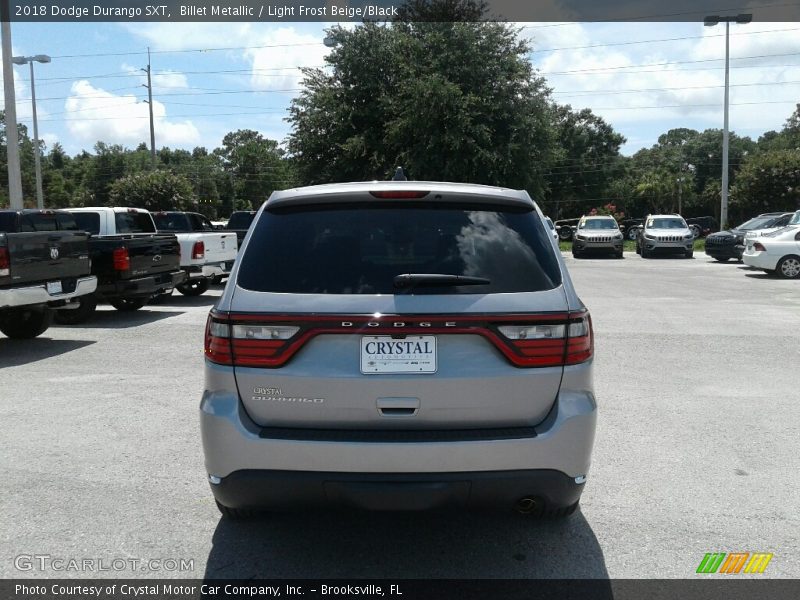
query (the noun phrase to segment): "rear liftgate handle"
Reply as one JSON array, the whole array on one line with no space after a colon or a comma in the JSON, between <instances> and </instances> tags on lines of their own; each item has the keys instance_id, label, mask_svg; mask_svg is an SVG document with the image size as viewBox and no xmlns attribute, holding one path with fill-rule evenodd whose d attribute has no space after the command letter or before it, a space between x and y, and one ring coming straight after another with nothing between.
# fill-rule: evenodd
<instances>
[{"instance_id":1,"label":"rear liftgate handle","mask_svg":"<svg viewBox=\"0 0 800 600\"><path fill-rule=\"evenodd\" d=\"M394 418L401 417L413 417L418 413L420 406L420 400L417 398L378 398L376 403L379 414L384 417Z\"/></svg>"}]
</instances>

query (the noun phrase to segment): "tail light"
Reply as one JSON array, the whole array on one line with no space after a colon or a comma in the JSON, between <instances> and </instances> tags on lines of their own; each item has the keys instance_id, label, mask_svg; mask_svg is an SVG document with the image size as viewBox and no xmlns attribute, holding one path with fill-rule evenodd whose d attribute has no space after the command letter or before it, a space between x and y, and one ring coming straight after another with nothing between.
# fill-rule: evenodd
<instances>
[{"instance_id":1,"label":"tail light","mask_svg":"<svg viewBox=\"0 0 800 600\"><path fill-rule=\"evenodd\" d=\"M371 191L370 193L373 197L383 199L417 199L422 198L428 195L428 191L393 190L392 190L388 190L384 191Z\"/></svg>"},{"instance_id":2,"label":"tail light","mask_svg":"<svg viewBox=\"0 0 800 600\"><path fill-rule=\"evenodd\" d=\"M297 315L252 315L211 311L206 328L205 355L212 362L226 365L273 368L283 366L313 337L325 334L396 335L401 328L404 335L442 334L450 335L465 334L480 335L494 345L512 365L519 367L551 367L579 364L593 357L593 333L591 319L587 311L568 313L547 313L531 315L465 316L436 315L418 316L377 315L371 316L332 315L308 317Z\"/></svg>"},{"instance_id":3,"label":"tail light","mask_svg":"<svg viewBox=\"0 0 800 600\"><path fill-rule=\"evenodd\" d=\"M9 252L7 247L0 247L0 277L5 277L10 275L10 259Z\"/></svg>"},{"instance_id":4,"label":"tail light","mask_svg":"<svg viewBox=\"0 0 800 600\"><path fill-rule=\"evenodd\" d=\"M124 247L120 247L113 250L113 266L114 270L121 271L125 271L130 269L130 258L129 254L128 249Z\"/></svg>"},{"instance_id":5,"label":"tail light","mask_svg":"<svg viewBox=\"0 0 800 600\"><path fill-rule=\"evenodd\" d=\"M754 250L763 252L767 250L766 249L760 242L755 242L753 246Z\"/></svg>"},{"instance_id":6,"label":"tail light","mask_svg":"<svg viewBox=\"0 0 800 600\"><path fill-rule=\"evenodd\" d=\"M192 250L192 259L196 260L199 259L204 259L204 241L198 241L194 243Z\"/></svg>"}]
</instances>

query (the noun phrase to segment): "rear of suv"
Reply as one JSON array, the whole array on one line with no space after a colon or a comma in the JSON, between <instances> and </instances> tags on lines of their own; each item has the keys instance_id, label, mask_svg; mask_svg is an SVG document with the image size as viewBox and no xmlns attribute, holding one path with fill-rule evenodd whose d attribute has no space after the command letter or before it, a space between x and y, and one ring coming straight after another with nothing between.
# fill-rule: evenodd
<instances>
[{"instance_id":1,"label":"rear of suv","mask_svg":"<svg viewBox=\"0 0 800 600\"><path fill-rule=\"evenodd\" d=\"M209 316L205 341L206 377L200 412L206 469L213 494L224 516L239 517L258 509L294 509L317 506L346 506L380 510L428 509L442 506L499 507L537 515L564 516L575 511L586 481L595 432L596 406L592 380L593 338L590 315L578 297L539 209L524 191L473 185L423 182L388 182L326 185L275 192L260 210L222 296Z\"/></svg>"}]
</instances>

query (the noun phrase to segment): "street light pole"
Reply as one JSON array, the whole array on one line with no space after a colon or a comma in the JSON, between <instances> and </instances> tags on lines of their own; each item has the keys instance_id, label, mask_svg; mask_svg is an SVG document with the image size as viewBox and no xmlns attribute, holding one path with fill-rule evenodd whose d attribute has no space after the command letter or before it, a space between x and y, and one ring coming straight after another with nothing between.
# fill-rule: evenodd
<instances>
[{"instance_id":1,"label":"street light pole","mask_svg":"<svg viewBox=\"0 0 800 600\"><path fill-rule=\"evenodd\" d=\"M34 139L34 160L36 187L37 207L40 209L44 208L43 188L41 166L41 150L39 141L35 86L34 62L45 63L51 62L51 58L45 54L25 57L13 57L12 60L14 64L20 65L29 64L30 70L33 127Z\"/></svg>"},{"instance_id":2,"label":"street light pole","mask_svg":"<svg viewBox=\"0 0 800 600\"><path fill-rule=\"evenodd\" d=\"M34 66L33 61L29 61L30 71L32 110L33 127L34 139L34 153L35 173L37 204L38 209L44 209L43 188L41 166L41 151L39 143L38 124L36 104Z\"/></svg>"},{"instance_id":3,"label":"street light pole","mask_svg":"<svg viewBox=\"0 0 800 600\"><path fill-rule=\"evenodd\" d=\"M725 22L725 72L724 95L724 115L722 161L721 202L720 217L720 228L726 228L728 218L729 188L729 27L731 22L742 24L751 23L753 14L740 14L735 16L724 17L718 16L709 16L704 19L704 26L714 26L721 22Z\"/></svg>"}]
</instances>

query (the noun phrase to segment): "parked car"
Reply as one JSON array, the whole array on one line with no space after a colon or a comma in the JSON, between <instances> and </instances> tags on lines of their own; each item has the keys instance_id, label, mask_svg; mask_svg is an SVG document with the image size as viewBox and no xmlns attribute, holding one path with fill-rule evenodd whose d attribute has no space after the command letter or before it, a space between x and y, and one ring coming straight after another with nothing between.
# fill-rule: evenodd
<instances>
[{"instance_id":1,"label":"parked car","mask_svg":"<svg viewBox=\"0 0 800 600\"><path fill-rule=\"evenodd\" d=\"M694 233L696 238L705 237L714 232L718 231L719 226L716 220L711 216L705 216L701 217L694 217L686 218L685 220Z\"/></svg>"},{"instance_id":2,"label":"parked car","mask_svg":"<svg viewBox=\"0 0 800 600\"><path fill-rule=\"evenodd\" d=\"M627 219L622 219L619 223L619 227L625 238L631 240L636 240L639 234L639 230L644 223L644 219L636 218L631 218Z\"/></svg>"},{"instance_id":3,"label":"parked car","mask_svg":"<svg viewBox=\"0 0 800 600\"><path fill-rule=\"evenodd\" d=\"M371 509L421 509L449 505L500 507L538 515L564 516L575 511L586 480L595 430L596 402L591 376L593 353L591 318L578 296L541 213L526 192L467 184L396 181L325 185L274 192L258 214L227 287L209 317L205 339L206 377L200 412L205 464L213 494L224 516L245 517L251 509L348 505Z\"/></svg>"},{"instance_id":4,"label":"parked car","mask_svg":"<svg viewBox=\"0 0 800 600\"><path fill-rule=\"evenodd\" d=\"M768 273L777 275L784 278L793 279L800 279L800 211L796 211L792 217L787 227L752 237L746 237L746 249L743 255L744 264L761 269Z\"/></svg>"},{"instance_id":5,"label":"parked car","mask_svg":"<svg viewBox=\"0 0 800 600\"><path fill-rule=\"evenodd\" d=\"M225 230L235 232L237 236L238 247L241 247L245 237L256 215L256 211L234 211L231 215L225 227Z\"/></svg>"},{"instance_id":6,"label":"parked car","mask_svg":"<svg viewBox=\"0 0 800 600\"><path fill-rule=\"evenodd\" d=\"M745 248L744 237L749 232L753 232L773 230L787 225L794 213L786 212L773 212L761 214L728 231L722 231L709 235L705 242L705 253L720 262L725 262L731 259L741 260Z\"/></svg>"},{"instance_id":7,"label":"parked car","mask_svg":"<svg viewBox=\"0 0 800 600\"><path fill-rule=\"evenodd\" d=\"M688 258L693 258L694 235L683 218L678 214L651 215L647 216L637 238L636 245L636 252L644 258L648 258L656 254L679 253Z\"/></svg>"},{"instance_id":8,"label":"parked car","mask_svg":"<svg viewBox=\"0 0 800 600\"><path fill-rule=\"evenodd\" d=\"M558 232L558 236L561 241L571 241L573 237L574 231L580 219L578 218L573 218L569 219L562 219L554 222L555 228Z\"/></svg>"},{"instance_id":9,"label":"parked car","mask_svg":"<svg viewBox=\"0 0 800 600\"><path fill-rule=\"evenodd\" d=\"M181 266L187 273L187 282L176 287L183 295L194 296L203 294L209 287L210 283L218 283L228 276L238 253L237 237L232 233L225 231L215 231L209 219L198 213L166 211L152 213L158 231L176 234L181 247Z\"/></svg>"},{"instance_id":10,"label":"parked car","mask_svg":"<svg viewBox=\"0 0 800 600\"><path fill-rule=\"evenodd\" d=\"M87 233L79 231L74 220L67 212L48 210L0 210L0 331L10 338L21 339L37 337L47 330L52 321L54 308L59 312L71 309L80 298L93 293L97 286L97 279L91 273Z\"/></svg>"},{"instance_id":11,"label":"parked car","mask_svg":"<svg viewBox=\"0 0 800 600\"><path fill-rule=\"evenodd\" d=\"M572 252L574 258L582 257L589 253L602 253L611 254L618 258L623 258L623 243L624 239L616 220L610 216L583 216L579 222L573 239Z\"/></svg>"},{"instance_id":12,"label":"parked car","mask_svg":"<svg viewBox=\"0 0 800 600\"><path fill-rule=\"evenodd\" d=\"M95 312L98 302L106 301L119 311L134 311L140 309L152 298L165 294L169 294L186 280L186 275L180 268L180 250L176 236L168 234L158 234L149 212L143 209L124 207L88 207L68 209L80 229L90 234L89 247L92 264L92 272L98 279L97 292L82 297L76 310L62 312L56 315L57 322L64 324L77 324L87 321Z\"/></svg>"}]
</instances>

